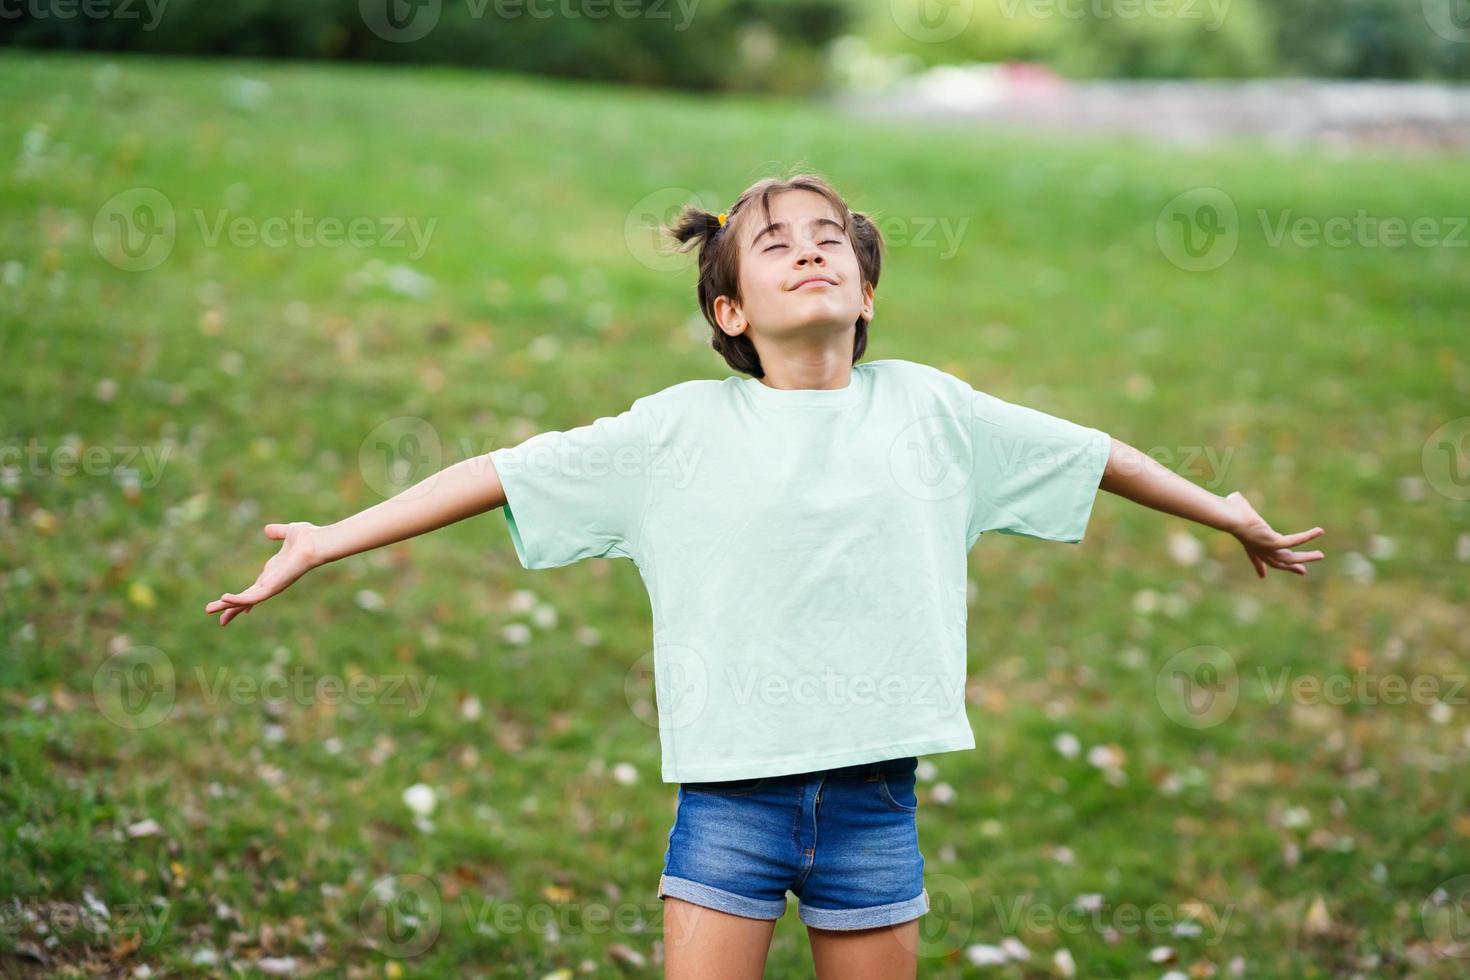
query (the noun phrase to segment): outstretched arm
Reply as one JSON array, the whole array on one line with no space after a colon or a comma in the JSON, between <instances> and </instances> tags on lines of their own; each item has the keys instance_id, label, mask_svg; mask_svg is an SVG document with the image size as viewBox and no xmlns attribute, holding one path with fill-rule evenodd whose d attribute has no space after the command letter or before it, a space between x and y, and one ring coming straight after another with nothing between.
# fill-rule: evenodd
<instances>
[{"instance_id":1,"label":"outstretched arm","mask_svg":"<svg viewBox=\"0 0 1470 980\"><path fill-rule=\"evenodd\" d=\"M1135 448L1114 438L1100 488L1151 508L1230 533L1240 541L1260 577L1265 578L1267 566L1306 575L1305 563L1323 559L1322 551L1297 552L1292 549L1323 534L1321 526L1288 535L1279 534L1261 517L1238 490L1222 498L1175 473Z\"/></svg>"},{"instance_id":2,"label":"outstretched arm","mask_svg":"<svg viewBox=\"0 0 1470 980\"><path fill-rule=\"evenodd\" d=\"M488 454L454 463L388 499L328 526L320 526L307 522L273 523L264 526L265 537L284 542L277 554L270 558L253 584L238 594L226 593L204 607L207 614L219 613L221 626L292 584L309 570L338 559L413 537L506 504L506 495L496 470Z\"/></svg>"}]
</instances>

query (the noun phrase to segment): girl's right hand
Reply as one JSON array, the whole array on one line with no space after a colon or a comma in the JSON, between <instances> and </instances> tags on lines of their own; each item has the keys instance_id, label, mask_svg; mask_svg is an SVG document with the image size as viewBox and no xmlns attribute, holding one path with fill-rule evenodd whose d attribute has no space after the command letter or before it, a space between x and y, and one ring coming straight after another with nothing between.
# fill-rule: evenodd
<instances>
[{"instance_id":1,"label":"girl's right hand","mask_svg":"<svg viewBox=\"0 0 1470 980\"><path fill-rule=\"evenodd\" d=\"M267 561L262 571L253 584L241 593L225 593L219 599L207 604L204 611L208 614L220 613L220 625L224 626L237 616L250 611L256 604L282 591L307 572L321 563L315 545L320 527L308 522L269 523L263 528L266 537L284 542L280 550Z\"/></svg>"}]
</instances>

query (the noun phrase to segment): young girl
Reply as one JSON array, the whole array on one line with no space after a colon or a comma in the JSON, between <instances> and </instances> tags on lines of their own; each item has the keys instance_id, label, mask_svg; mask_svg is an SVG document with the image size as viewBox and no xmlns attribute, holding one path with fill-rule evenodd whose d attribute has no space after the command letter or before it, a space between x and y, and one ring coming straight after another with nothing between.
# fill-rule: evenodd
<instances>
[{"instance_id":1,"label":"young girl","mask_svg":"<svg viewBox=\"0 0 1470 980\"><path fill-rule=\"evenodd\" d=\"M503 506L512 546L525 569L562 566L586 557L628 557L636 563L651 598L663 781L680 785L657 895L666 902L665 967L667 977L759 978L789 891L799 899L818 977L851 980L915 976L919 919L929 908L916 829L918 756L975 747L965 707L967 552L986 531L1080 543L1098 488L1236 536L1261 578L1269 567L1303 574L1323 553L1292 551L1324 530L1278 535L1238 492L1217 497L1101 431L1003 401L933 367L896 358L858 363L866 347L884 243L875 225L819 177L803 174L756 182L721 215L688 207L670 231L681 247L699 246L698 300L717 351L740 376L687 381L639 398L624 412L457 463L401 494L327 527L302 522L266 524L265 535L284 544L249 588L205 605L225 625L320 565Z\"/></svg>"}]
</instances>

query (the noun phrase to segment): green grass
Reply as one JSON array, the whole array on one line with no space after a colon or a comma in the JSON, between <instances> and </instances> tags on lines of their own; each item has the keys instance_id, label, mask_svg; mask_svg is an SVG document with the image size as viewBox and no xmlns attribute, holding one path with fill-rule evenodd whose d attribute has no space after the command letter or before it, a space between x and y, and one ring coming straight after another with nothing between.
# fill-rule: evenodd
<instances>
[{"instance_id":1,"label":"green grass","mask_svg":"<svg viewBox=\"0 0 1470 980\"><path fill-rule=\"evenodd\" d=\"M1451 217L1465 214L1464 159L1296 155L1249 145L1198 151L867 123L802 103L688 97L455 71L117 59L6 54L0 60L0 350L7 368L0 383L0 698L0 972L40 974L145 963L174 976L219 974L273 955L331 975L483 976L612 975L611 943L653 958L662 920L655 892L675 791L659 781L657 733L631 708L626 678L650 645L648 601L633 563L595 560L532 575L519 568L499 512L325 568L225 631L201 606L248 583L274 547L259 531L268 520L334 521L383 498L368 433L417 434L425 468L621 410L641 393L730 371L707 349L689 269L650 269L624 235L629 214L652 193L662 208L697 190L716 208L773 168L810 165L907 240L889 249L868 356L931 362L1003 397L1091 425L1160 456L1220 494L1240 488L1279 529L1328 528L1312 575L1257 579L1235 543L1103 493L1080 547L990 535L972 552L971 707L978 749L933 757L918 816L931 887L951 916L931 915L921 977L970 975L963 948L1016 935L1033 958L987 971L998 978L1051 977L1053 951L1068 948L1082 977L1226 976L1238 956L1248 977L1462 977L1470 958L1436 958L1420 903L1470 866L1470 725L1464 691L1470 575L1456 552L1470 509L1424 481L1424 441L1469 405L1464 247L1271 247L1256 215ZM204 215L404 218L437 223L420 259L387 245L209 246L192 220ZM1241 213L1239 250L1218 270L1188 273L1163 258L1154 229L1166 201L1199 185L1225 189ZM1154 683L1170 656L1199 644L1226 648L1240 667L1240 704L1225 723L1200 730L1171 721ZM147 272L115 268L93 243L93 219L114 195L142 186L163 192L180 223L171 254ZM94 678L110 656L139 646L159 650L177 679L172 714L141 729L111 723L94 702ZM1262 681L1290 676L1440 678L1449 704L1292 704ZM440 900L436 941L419 955L388 956L370 890L380 875L425 876ZM210 693L220 679L250 685L298 669L316 677L377 679L360 704ZM811 975L794 904L777 929L768 976ZM363 276L373 259L430 277L432 293L410 297ZM401 793L420 781L439 790L432 831L416 827ZM1051 914L1094 892L1117 935ZM110 907L113 933L99 937L71 918L87 892ZM1126 780L1111 782L1085 757L1099 743L1118 747ZM145 450L162 456L131 491L111 471ZM1206 544L1197 564L1174 561L1167 536L1187 531ZM914 237L935 224L964 231L953 254ZM239 73L270 84L263 105L230 95ZM100 463L64 476L66 447L98 447ZM45 941L35 918L59 938L49 970L24 953ZM1223 470L1188 469L1189 446L1221 453ZM1200 936L1171 934L1186 907L1205 909ZM390 694L406 677L426 689L421 703ZM1067 731L1084 750L1069 760L1051 744ZM1157 909L1163 925L1126 919L1128 906ZM495 919L500 908L530 914L531 927ZM1174 967L1149 962L1157 946L1176 950ZM501 630L531 623L525 646Z\"/></svg>"}]
</instances>

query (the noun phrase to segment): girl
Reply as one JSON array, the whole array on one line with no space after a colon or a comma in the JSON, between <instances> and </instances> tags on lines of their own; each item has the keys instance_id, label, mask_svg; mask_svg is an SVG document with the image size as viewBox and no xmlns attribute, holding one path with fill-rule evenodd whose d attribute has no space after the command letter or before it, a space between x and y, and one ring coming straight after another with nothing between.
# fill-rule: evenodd
<instances>
[{"instance_id":1,"label":"girl","mask_svg":"<svg viewBox=\"0 0 1470 980\"><path fill-rule=\"evenodd\" d=\"M315 567L502 506L516 556L526 569L562 566L587 557L628 557L636 563L651 598L663 781L680 785L657 895L666 902L665 967L667 977L759 978L788 890L798 897L818 977L858 980L915 976L919 919L929 907L916 828L918 756L975 747L965 707L967 552L987 530L1075 544L1082 540L1098 488L1236 536L1261 578L1269 567L1301 574L1323 553L1292 551L1324 530L1278 535L1237 491L1222 499L1103 432L1000 400L941 370L896 358L863 362L884 246L877 227L818 176L758 181L718 216L689 206L669 231L682 248L699 245L698 304L712 327L712 346L740 376L687 381L642 397L621 413L457 463L387 501L324 528L305 522L267 524L265 535L284 544L249 588L206 604L224 626Z\"/></svg>"}]
</instances>

